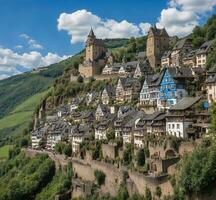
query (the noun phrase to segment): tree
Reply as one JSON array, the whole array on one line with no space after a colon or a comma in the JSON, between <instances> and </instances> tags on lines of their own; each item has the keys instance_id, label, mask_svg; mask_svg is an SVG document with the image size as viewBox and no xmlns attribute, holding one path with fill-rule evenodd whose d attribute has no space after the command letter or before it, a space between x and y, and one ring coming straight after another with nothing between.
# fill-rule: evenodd
<instances>
[{"instance_id":1,"label":"tree","mask_svg":"<svg viewBox=\"0 0 216 200\"><path fill-rule=\"evenodd\" d=\"M138 166L144 166L145 162L145 156L144 149L140 149L137 154L137 162Z\"/></svg>"},{"instance_id":2,"label":"tree","mask_svg":"<svg viewBox=\"0 0 216 200\"><path fill-rule=\"evenodd\" d=\"M84 80L82 76L80 74L77 79L77 82L82 83L83 83Z\"/></svg>"},{"instance_id":3,"label":"tree","mask_svg":"<svg viewBox=\"0 0 216 200\"><path fill-rule=\"evenodd\" d=\"M123 153L123 164L125 165L129 165L131 163L132 159L132 152L133 148L132 150L132 145L127 145L126 148Z\"/></svg>"},{"instance_id":4,"label":"tree","mask_svg":"<svg viewBox=\"0 0 216 200\"><path fill-rule=\"evenodd\" d=\"M62 154L62 150L64 150L62 148L62 144L61 143L57 143L54 147L55 152L61 154Z\"/></svg>"},{"instance_id":5,"label":"tree","mask_svg":"<svg viewBox=\"0 0 216 200\"><path fill-rule=\"evenodd\" d=\"M156 195L157 196L160 198L162 194L162 192L160 186L157 186L156 189L156 193L155 191Z\"/></svg>"},{"instance_id":6,"label":"tree","mask_svg":"<svg viewBox=\"0 0 216 200\"><path fill-rule=\"evenodd\" d=\"M150 189L146 187L145 190L145 196L144 200L152 200L152 195L150 190L148 190Z\"/></svg>"},{"instance_id":7,"label":"tree","mask_svg":"<svg viewBox=\"0 0 216 200\"><path fill-rule=\"evenodd\" d=\"M70 157L72 153L72 149L71 144L65 144L63 148L63 152L66 156Z\"/></svg>"},{"instance_id":8,"label":"tree","mask_svg":"<svg viewBox=\"0 0 216 200\"><path fill-rule=\"evenodd\" d=\"M127 200L129 196L127 188L125 184L123 184L125 185L121 184L119 190L118 189L117 199L120 200Z\"/></svg>"},{"instance_id":9,"label":"tree","mask_svg":"<svg viewBox=\"0 0 216 200\"><path fill-rule=\"evenodd\" d=\"M103 185L105 182L106 175L104 174L105 173L99 170L95 170L94 173L97 183L99 186Z\"/></svg>"},{"instance_id":10,"label":"tree","mask_svg":"<svg viewBox=\"0 0 216 200\"><path fill-rule=\"evenodd\" d=\"M113 129L109 129L106 135L108 141L115 139L115 133Z\"/></svg>"}]
</instances>

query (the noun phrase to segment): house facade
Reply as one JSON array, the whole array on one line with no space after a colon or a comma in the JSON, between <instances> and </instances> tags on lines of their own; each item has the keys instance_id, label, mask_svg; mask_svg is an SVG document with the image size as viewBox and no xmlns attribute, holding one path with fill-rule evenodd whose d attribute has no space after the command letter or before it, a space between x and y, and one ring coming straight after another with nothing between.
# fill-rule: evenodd
<instances>
[{"instance_id":1,"label":"house facade","mask_svg":"<svg viewBox=\"0 0 216 200\"><path fill-rule=\"evenodd\" d=\"M209 41L208 41L201 45L201 47L197 50L196 55L196 62L198 67L205 67L205 66L207 59L208 54L210 53L213 48L213 40Z\"/></svg>"},{"instance_id":2,"label":"house facade","mask_svg":"<svg viewBox=\"0 0 216 200\"><path fill-rule=\"evenodd\" d=\"M104 89L102 93L101 98L102 103L106 105L115 100L115 88L113 86L107 85Z\"/></svg>"},{"instance_id":3,"label":"house facade","mask_svg":"<svg viewBox=\"0 0 216 200\"><path fill-rule=\"evenodd\" d=\"M192 131L190 129L196 120L194 117L195 109L192 108L192 106L200 101L202 99L199 97L184 97L183 99L178 102L179 103L175 105L170 108L168 113L166 115L166 130L167 134L180 138L189 138L191 133L190 131Z\"/></svg>"},{"instance_id":4,"label":"house facade","mask_svg":"<svg viewBox=\"0 0 216 200\"><path fill-rule=\"evenodd\" d=\"M192 50L192 41L190 39L186 38L183 38L179 40L174 47L171 53L171 57L172 61L171 62L171 66L181 66L182 64L182 60L184 56Z\"/></svg>"},{"instance_id":5,"label":"house facade","mask_svg":"<svg viewBox=\"0 0 216 200\"><path fill-rule=\"evenodd\" d=\"M159 88L160 92L159 96L159 102L158 107L161 108L168 108L173 105L174 105L181 99L186 96L187 96L186 85L186 80L189 80L193 78L191 69L187 68L169 67L171 68L166 68L163 72L163 73Z\"/></svg>"}]
</instances>

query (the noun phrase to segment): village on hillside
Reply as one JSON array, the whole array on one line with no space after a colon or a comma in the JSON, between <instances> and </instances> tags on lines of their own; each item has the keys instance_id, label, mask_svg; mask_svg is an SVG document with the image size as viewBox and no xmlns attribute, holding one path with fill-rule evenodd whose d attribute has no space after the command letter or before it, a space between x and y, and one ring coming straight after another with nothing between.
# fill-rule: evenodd
<instances>
[{"instance_id":1,"label":"village on hillside","mask_svg":"<svg viewBox=\"0 0 216 200\"><path fill-rule=\"evenodd\" d=\"M213 41L207 41L197 49L193 49L192 41L187 37L178 40L174 47L170 48L171 40L165 28L160 29L153 25L148 32L146 49L136 54L136 60L128 62L125 56L120 63L115 62L114 56L105 47L102 39L97 39L92 29L89 34L86 41L85 58L83 62L79 64L79 74L85 80L89 80L96 76L102 79L111 80L101 91L91 91L73 98L69 102L60 104L53 112L47 111L47 107L42 103L34 122L34 129L31 134L32 149L60 153L62 144L70 144L72 151L67 159L72 159L74 176L72 181L73 189L73 197L93 195L96 190L106 194L116 195L119 187L124 179L124 181L130 194L137 193L144 195L144 188L148 188L155 197L160 196L166 197L174 193L169 175L173 175L176 171L176 165L186 152L192 152L204 137L208 137L210 128L210 113L209 109L212 103L216 101L216 65L209 70L205 67L207 58L213 47ZM104 178L99 187L95 187L95 170Z\"/></svg>"}]
</instances>

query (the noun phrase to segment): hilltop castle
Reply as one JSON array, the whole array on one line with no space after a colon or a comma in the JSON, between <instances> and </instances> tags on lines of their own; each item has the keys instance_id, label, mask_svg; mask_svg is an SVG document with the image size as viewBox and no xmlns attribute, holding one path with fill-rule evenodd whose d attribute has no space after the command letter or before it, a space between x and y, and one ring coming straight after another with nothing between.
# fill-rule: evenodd
<instances>
[{"instance_id":1,"label":"hilltop castle","mask_svg":"<svg viewBox=\"0 0 216 200\"><path fill-rule=\"evenodd\" d=\"M79 66L79 70L80 74L84 77L90 77L101 73L102 68L105 66L105 62L106 60L105 58L107 50L106 49L102 40L101 39L97 39L92 29L92 27L88 36L87 35L86 46L85 59L83 63Z\"/></svg>"},{"instance_id":2,"label":"hilltop castle","mask_svg":"<svg viewBox=\"0 0 216 200\"><path fill-rule=\"evenodd\" d=\"M161 58L163 54L169 47L169 36L165 28L161 29L159 29L155 26L149 29L147 40L146 55L152 68L159 67L160 67L161 62Z\"/></svg>"}]
</instances>

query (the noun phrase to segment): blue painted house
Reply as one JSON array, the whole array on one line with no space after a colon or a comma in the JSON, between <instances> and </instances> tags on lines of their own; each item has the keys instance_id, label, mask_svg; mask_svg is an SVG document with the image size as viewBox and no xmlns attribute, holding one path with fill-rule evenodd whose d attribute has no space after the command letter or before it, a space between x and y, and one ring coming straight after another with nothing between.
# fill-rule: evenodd
<instances>
[{"instance_id":1,"label":"blue painted house","mask_svg":"<svg viewBox=\"0 0 216 200\"><path fill-rule=\"evenodd\" d=\"M168 67L170 68L165 68L162 72L162 78L159 87L159 102L158 107L161 108L168 108L173 105L174 105L181 99L186 96L187 96L186 85L186 80L191 80L193 79L192 72L190 68L180 67Z\"/></svg>"}]
</instances>

